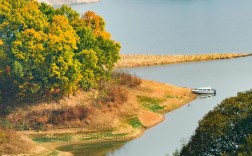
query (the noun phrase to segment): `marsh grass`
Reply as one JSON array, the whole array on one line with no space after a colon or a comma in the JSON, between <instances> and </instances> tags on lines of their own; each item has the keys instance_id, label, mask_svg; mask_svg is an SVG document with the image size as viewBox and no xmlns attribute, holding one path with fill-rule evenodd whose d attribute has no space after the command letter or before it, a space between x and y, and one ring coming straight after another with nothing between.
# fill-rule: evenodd
<instances>
[{"instance_id":1,"label":"marsh grass","mask_svg":"<svg viewBox=\"0 0 252 156\"><path fill-rule=\"evenodd\" d=\"M166 98L176 98L178 97L170 94L166 94L165 97Z\"/></svg>"},{"instance_id":2,"label":"marsh grass","mask_svg":"<svg viewBox=\"0 0 252 156\"><path fill-rule=\"evenodd\" d=\"M140 103L141 103L143 107L153 112L162 112L160 111L164 110L165 106L160 106L160 103L165 101L165 99L155 98L144 96L138 96L138 99Z\"/></svg>"},{"instance_id":3,"label":"marsh grass","mask_svg":"<svg viewBox=\"0 0 252 156\"><path fill-rule=\"evenodd\" d=\"M111 132L113 131L108 131L106 132L97 133L93 133L87 134L84 138L83 136L82 140L90 140L95 139L110 138L120 138L125 136L129 133L119 133L115 134Z\"/></svg>"},{"instance_id":4,"label":"marsh grass","mask_svg":"<svg viewBox=\"0 0 252 156\"><path fill-rule=\"evenodd\" d=\"M43 136L34 137L32 140L36 142L42 143L51 142L61 142L70 141L72 137L69 135L61 135L59 136L55 136L51 137Z\"/></svg>"},{"instance_id":5,"label":"marsh grass","mask_svg":"<svg viewBox=\"0 0 252 156\"><path fill-rule=\"evenodd\" d=\"M134 128L142 128L143 126L143 125L137 117L133 117L133 118L128 119L128 124L132 126Z\"/></svg>"}]
</instances>

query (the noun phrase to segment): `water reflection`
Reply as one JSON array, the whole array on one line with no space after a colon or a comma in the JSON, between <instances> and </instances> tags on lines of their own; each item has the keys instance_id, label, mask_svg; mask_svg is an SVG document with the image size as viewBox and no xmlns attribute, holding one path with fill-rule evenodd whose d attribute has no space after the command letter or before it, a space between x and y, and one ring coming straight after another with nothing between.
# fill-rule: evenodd
<instances>
[{"instance_id":1,"label":"water reflection","mask_svg":"<svg viewBox=\"0 0 252 156\"><path fill-rule=\"evenodd\" d=\"M198 95L197 98L197 99L204 100L208 100L213 98L217 95L215 94L200 94L202 95Z\"/></svg>"},{"instance_id":2,"label":"water reflection","mask_svg":"<svg viewBox=\"0 0 252 156\"><path fill-rule=\"evenodd\" d=\"M94 144L77 144L64 146L57 148L57 150L70 152L76 156L104 156L108 154L112 154L117 150L122 147L125 143L126 142L117 141L119 142L112 141L114 142L92 143Z\"/></svg>"}]
</instances>

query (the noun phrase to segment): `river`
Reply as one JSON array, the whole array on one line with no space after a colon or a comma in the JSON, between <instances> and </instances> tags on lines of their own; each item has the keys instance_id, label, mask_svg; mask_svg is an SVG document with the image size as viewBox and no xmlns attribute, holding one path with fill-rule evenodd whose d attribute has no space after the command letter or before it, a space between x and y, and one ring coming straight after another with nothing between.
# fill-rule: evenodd
<instances>
[{"instance_id":1,"label":"river","mask_svg":"<svg viewBox=\"0 0 252 156\"><path fill-rule=\"evenodd\" d=\"M74 5L71 7L79 12L84 12L88 10L92 10L103 16L106 22L108 31L111 32L113 38L122 44L122 53L127 54L137 53L150 54L189 54L218 52L222 53L229 52L247 52L251 51L252 39L252 9L250 8L252 1L248 0L159 0L152 1L147 0L103 0L97 4L81 5ZM236 95L237 92L247 90L252 88L252 57L236 59L189 63L124 69L145 79L149 79L172 84L180 86L191 87L211 86L217 90L216 96L199 98L189 104L167 114L165 121L150 129L141 137L125 143L113 143L83 146L79 145L64 147L64 149L79 155L96 156L100 155L117 156L164 156L171 153L180 148L183 143L192 135L197 126L199 120L225 98Z\"/></svg>"},{"instance_id":2,"label":"river","mask_svg":"<svg viewBox=\"0 0 252 156\"><path fill-rule=\"evenodd\" d=\"M230 52L251 51L252 39L252 17L251 0L100 0L100 2L92 4L85 5L81 4L71 6L80 13L84 13L88 10L94 11L105 19L107 29L112 35L113 39L120 42L122 45L121 53L128 54L134 54L138 53L147 54L182 54L195 53Z\"/></svg>"}]
</instances>

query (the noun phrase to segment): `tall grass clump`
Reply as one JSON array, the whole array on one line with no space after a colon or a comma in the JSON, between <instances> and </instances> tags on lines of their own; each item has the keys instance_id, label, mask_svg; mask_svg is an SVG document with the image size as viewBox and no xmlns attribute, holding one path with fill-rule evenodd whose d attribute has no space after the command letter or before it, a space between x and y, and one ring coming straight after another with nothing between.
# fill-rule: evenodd
<instances>
[{"instance_id":1,"label":"tall grass clump","mask_svg":"<svg viewBox=\"0 0 252 156\"><path fill-rule=\"evenodd\" d=\"M17 130L40 130L51 129L52 125L59 128L64 127L80 127L84 125L86 117L88 113L86 106L82 105L77 105L73 107L68 106L55 109L51 109L33 110L25 114L21 114L17 113L14 115L7 117L8 124L10 124L12 128L16 129Z\"/></svg>"},{"instance_id":2,"label":"tall grass clump","mask_svg":"<svg viewBox=\"0 0 252 156\"><path fill-rule=\"evenodd\" d=\"M24 152L24 151L28 151L30 147L28 143L23 141L22 137L18 136L14 130L6 129L0 127L0 155L12 155Z\"/></svg>"},{"instance_id":3,"label":"tall grass clump","mask_svg":"<svg viewBox=\"0 0 252 156\"><path fill-rule=\"evenodd\" d=\"M97 99L95 100L99 103L111 103L120 104L127 101L128 97L128 89L127 91L126 87L119 85L116 84L111 81L104 81L100 82L98 90L99 90L99 94Z\"/></svg>"},{"instance_id":4,"label":"tall grass clump","mask_svg":"<svg viewBox=\"0 0 252 156\"><path fill-rule=\"evenodd\" d=\"M126 71L117 71L119 72L114 72L112 75L112 77L118 84L129 87L129 88L133 88L139 86L142 82L142 80L138 77L135 75L133 75L129 73Z\"/></svg>"}]
</instances>

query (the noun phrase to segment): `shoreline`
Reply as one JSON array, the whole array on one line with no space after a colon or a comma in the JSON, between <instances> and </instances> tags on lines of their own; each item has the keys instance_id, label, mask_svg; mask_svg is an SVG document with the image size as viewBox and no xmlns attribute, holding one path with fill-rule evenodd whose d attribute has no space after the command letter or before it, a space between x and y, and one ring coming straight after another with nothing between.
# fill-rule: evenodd
<instances>
[{"instance_id":1,"label":"shoreline","mask_svg":"<svg viewBox=\"0 0 252 156\"><path fill-rule=\"evenodd\" d=\"M95 108L93 110L94 115L90 116L92 120L88 119L89 123L94 124L90 127L76 128L67 127L59 128L54 128L50 130L42 131L18 131L17 134L28 139L35 144L32 149L28 154L38 155L42 153L51 153L56 151L60 155L73 155L69 152L65 152L58 150L61 147L79 144L93 144L109 142L126 142L138 138L144 134L146 130L164 121L164 116L165 114L189 103L195 99L196 95L192 93L190 88L179 87L169 84L148 80L142 80L142 84L138 87L133 89L129 89L130 96L128 101L118 106L114 106L112 105L103 109ZM231 58L251 56L251 54L242 54L222 54L186 55L170 55L166 56L162 55L121 55L124 60L127 60L127 56L131 60L144 60L140 65L138 61L136 66L157 65L157 63L165 64L161 58L171 59L169 63L175 63L221 59L227 59ZM55 103L45 103L37 105L29 110L44 109L49 109L53 104L58 105L73 106L80 102L87 102L86 97L95 96L95 92L87 93L82 93L81 92L74 96L63 99ZM162 111L156 112L147 109L138 101L141 96L151 97L160 101L160 106L164 108ZM138 127L130 124L129 120L137 118L139 123L140 122L142 126ZM127 63L128 66L135 67L133 63ZM162 60L156 63L155 59ZM151 60L153 63L147 62ZM123 65L118 67L124 67Z\"/></svg>"},{"instance_id":2,"label":"shoreline","mask_svg":"<svg viewBox=\"0 0 252 156\"><path fill-rule=\"evenodd\" d=\"M38 0L39 3L45 3L49 5L54 5L58 6L59 5L67 5L82 4L80 3L87 4L99 2L99 0Z\"/></svg>"},{"instance_id":3,"label":"shoreline","mask_svg":"<svg viewBox=\"0 0 252 156\"><path fill-rule=\"evenodd\" d=\"M53 138L60 141L36 142L38 145L51 151L55 151L59 147L77 144L89 144L109 142L124 142L132 140L138 138L144 134L146 130L164 121L164 115L169 112L179 108L180 107L187 104L192 101L196 98L195 94L191 93L191 89L158 82L149 80L143 80L143 82L139 88L130 90L130 91L134 96L130 97L129 101L121 107L133 107L129 110L124 110L133 116L137 117L142 125L142 127L134 127L125 121L125 119L119 119L112 129L107 130L99 129L73 128L57 129L45 131L19 131L18 134L22 136L25 136L31 139L38 138L45 138L49 140ZM150 96L156 98L163 99L160 105L165 108L160 112L153 112L143 107L137 100L137 96ZM59 140L64 136L69 136L72 138L69 140ZM71 155L68 151L67 155ZM60 153L63 151L57 151Z\"/></svg>"},{"instance_id":4,"label":"shoreline","mask_svg":"<svg viewBox=\"0 0 252 156\"><path fill-rule=\"evenodd\" d=\"M132 67L151 66L157 65L172 64L179 63L192 62L207 61L212 60L229 59L243 57L252 56L252 53L230 53L222 54L215 53L211 54L205 54L185 55L157 55L137 54L122 54L120 55L121 59L119 60L115 66L115 68L127 68Z\"/></svg>"}]
</instances>

